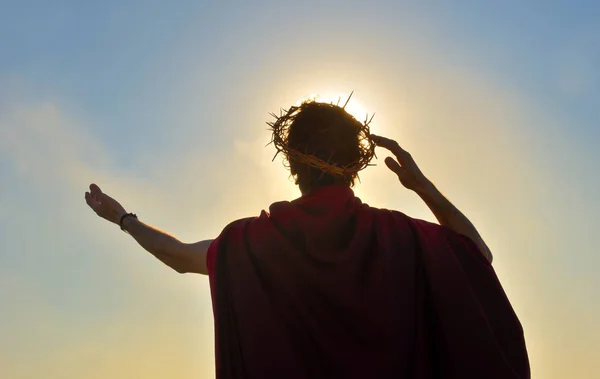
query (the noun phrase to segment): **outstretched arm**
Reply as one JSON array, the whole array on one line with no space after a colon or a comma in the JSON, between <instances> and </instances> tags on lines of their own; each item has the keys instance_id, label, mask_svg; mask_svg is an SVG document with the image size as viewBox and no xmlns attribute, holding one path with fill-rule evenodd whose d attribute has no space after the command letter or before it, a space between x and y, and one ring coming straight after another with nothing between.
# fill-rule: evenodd
<instances>
[{"instance_id":1,"label":"outstretched arm","mask_svg":"<svg viewBox=\"0 0 600 379\"><path fill-rule=\"evenodd\" d=\"M179 273L199 273L207 275L206 258L206 254L212 240L206 240L195 243L184 243L169 234L151 226L132 217L126 217L123 222L123 227L145 250L149 252L161 261Z\"/></svg>"},{"instance_id":2,"label":"outstretched arm","mask_svg":"<svg viewBox=\"0 0 600 379\"><path fill-rule=\"evenodd\" d=\"M142 247L168 266L180 273L193 273L208 274L206 264L206 254L212 240L206 240L195 243L184 243L172 236L132 217L125 217L123 221L123 229L129 233ZM90 187L90 192L86 192L85 197L87 204L95 211L98 216L118 225L121 217L127 213L123 207L114 199L101 191L97 185L93 184Z\"/></svg>"},{"instance_id":3,"label":"outstretched arm","mask_svg":"<svg viewBox=\"0 0 600 379\"><path fill-rule=\"evenodd\" d=\"M429 179L427 179L420 170L410 154L399 146L396 141L384 137L376 136L372 136L377 145L386 149L393 153L397 160L390 157L385 159L386 166L397 175L401 183L407 188L416 192L424 201L435 216L440 224L470 238L478 247L487 260L491 263L493 259L492 253L479 234L474 226L463 213L458 210L449 200L445 198Z\"/></svg>"}]
</instances>

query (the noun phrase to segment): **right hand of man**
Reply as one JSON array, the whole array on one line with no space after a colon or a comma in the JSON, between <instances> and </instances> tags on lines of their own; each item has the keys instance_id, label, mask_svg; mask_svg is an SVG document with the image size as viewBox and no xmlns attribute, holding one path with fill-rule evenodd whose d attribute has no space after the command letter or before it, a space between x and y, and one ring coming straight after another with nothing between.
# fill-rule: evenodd
<instances>
[{"instance_id":1,"label":"right hand of man","mask_svg":"<svg viewBox=\"0 0 600 379\"><path fill-rule=\"evenodd\" d=\"M412 157L406 150L402 149L396 141L381 136L371 135L375 144L388 150L396 156L396 160L391 157L387 157L385 160L386 166L397 175L399 180L403 186L420 194L429 190L433 185L425 176L421 171Z\"/></svg>"},{"instance_id":2,"label":"right hand of man","mask_svg":"<svg viewBox=\"0 0 600 379\"><path fill-rule=\"evenodd\" d=\"M120 220L121 216L127 213L125 209L121 206L119 202L101 191L101 189L95 184L89 185L90 191L85 193L85 198L86 202L97 215L105 219L118 225Z\"/></svg>"}]
</instances>

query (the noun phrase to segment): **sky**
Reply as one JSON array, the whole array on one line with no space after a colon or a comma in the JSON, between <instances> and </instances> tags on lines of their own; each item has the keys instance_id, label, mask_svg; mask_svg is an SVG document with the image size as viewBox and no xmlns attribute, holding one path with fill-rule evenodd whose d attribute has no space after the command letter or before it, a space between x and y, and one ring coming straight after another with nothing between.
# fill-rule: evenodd
<instances>
[{"instance_id":1,"label":"sky","mask_svg":"<svg viewBox=\"0 0 600 379\"><path fill-rule=\"evenodd\" d=\"M142 220L190 242L216 237L225 225L236 219L256 215L274 201L295 199L300 194L279 159L270 162L274 153L267 128L268 114L314 93L331 100L355 91L349 107L360 117L374 113L373 132L397 139L441 191L472 220L495 255L494 267L524 327L534 379L600 378L600 324L598 230L600 179L600 6L595 1L438 1L300 2L32 1L0 0L0 377L5 378L214 378L213 320L207 277L173 272L135 244L132 238L93 214L83 199L88 185L94 182ZM364 171L355 192L364 202L432 221L433 217L418 197L404 189L383 164L384 151L374 166Z\"/></svg>"}]
</instances>

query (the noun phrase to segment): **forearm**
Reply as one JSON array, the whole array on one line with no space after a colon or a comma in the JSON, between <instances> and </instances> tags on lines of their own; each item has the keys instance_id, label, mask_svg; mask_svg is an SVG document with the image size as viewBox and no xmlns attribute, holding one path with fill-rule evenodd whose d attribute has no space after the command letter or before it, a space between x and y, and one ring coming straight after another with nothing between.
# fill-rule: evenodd
<instances>
[{"instance_id":1,"label":"forearm","mask_svg":"<svg viewBox=\"0 0 600 379\"><path fill-rule=\"evenodd\" d=\"M491 263L493 259L492 253L474 226L465 215L461 212L445 197L441 193L433 184L428 184L424 189L417 192L435 216L440 224L449 228L458 233L468 237L476 244L482 253L487 259Z\"/></svg>"},{"instance_id":2,"label":"forearm","mask_svg":"<svg viewBox=\"0 0 600 379\"><path fill-rule=\"evenodd\" d=\"M185 271L185 257L175 254L180 250L175 247L182 242L170 235L138 220L133 217L126 217L123 221L123 228L147 251L153 255L165 264L177 271L181 273Z\"/></svg>"}]
</instances>

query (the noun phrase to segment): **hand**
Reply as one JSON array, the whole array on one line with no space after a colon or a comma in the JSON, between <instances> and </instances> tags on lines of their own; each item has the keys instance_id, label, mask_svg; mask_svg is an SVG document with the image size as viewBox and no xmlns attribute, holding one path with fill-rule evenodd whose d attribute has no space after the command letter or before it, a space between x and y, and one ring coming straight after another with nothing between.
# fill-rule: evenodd
<instances>
[{"instance_id":1,"label":"hand","mask_svg":"<svg viewBox=\"0 0 600 379\"><path fill-rule=\"evenodd\" d=\"M95 184L90 184L90 192L86 192L85 195L86 202L97 215L105 219L118 225L120 220L121 216L127 213L125 209L117 201L101 191L101 189Z\"/></svg>"},{"instance_id":2,"label":"hand","mask_svg":"<svg viewBox=\"0 0 600 379\"><path fill-rule=\"evenodd\" d=\"M387 149L394 154L397 160L395 160L391 157L386 157L385 162L388 168L397 175L399 180L403 186L418 193L422 193L429 190L433 185L423 174L409 153L400 147L400 145L395 141L381 136L371 135L377 146Z\"/></svg>"}]
</instances>

